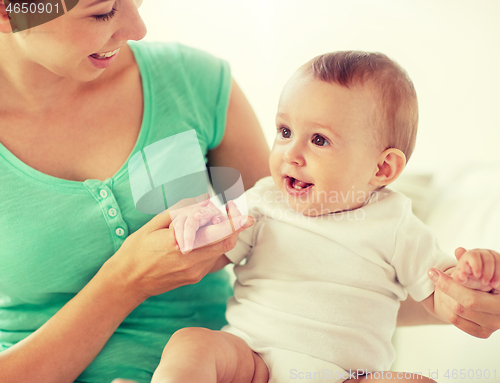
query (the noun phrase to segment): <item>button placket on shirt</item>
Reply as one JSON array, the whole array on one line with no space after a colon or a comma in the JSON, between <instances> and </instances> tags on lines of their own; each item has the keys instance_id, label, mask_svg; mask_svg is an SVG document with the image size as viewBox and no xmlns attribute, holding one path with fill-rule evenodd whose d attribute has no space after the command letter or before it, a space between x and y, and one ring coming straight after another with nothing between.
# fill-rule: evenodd
<instances>
[{"instance_id":1,"label":"button placket on shirt","mask_svg":"<svg viewBox=\"0 0 500 383\"><path fill-rule=\"evenodd\" d=\"M92 194L100 206L111 232L116 250L121 246L128 234L128 227L121 214L120 208L114 196L111 188L104 181L104 183L98 180L88 180L83 183Z\"/></svg>"}]
</instances>

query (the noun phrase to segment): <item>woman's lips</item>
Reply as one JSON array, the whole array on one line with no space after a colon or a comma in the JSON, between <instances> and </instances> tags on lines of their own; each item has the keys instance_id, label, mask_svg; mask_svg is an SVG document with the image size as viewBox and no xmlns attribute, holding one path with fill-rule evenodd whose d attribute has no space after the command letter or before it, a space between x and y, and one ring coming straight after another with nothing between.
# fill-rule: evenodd
<instances>
[{"instance_id":1,"label":"woman's lips","mask_svg":"<svg viewBox=\"0 0 500 383\"><path fill-rule=\"evenodd\" d=\"M6 8L3 2L3 1L0 0L0 16L3 18L7 18L11 19L7 12L6 13Z\"/></svg>"},{"instance_id":2,"label":"woman's lips","mask_svg":"<svg viewBox=\"0 0 500 383\"><path fill-rule=\"evenodd\" d=\"M110 57L105 59L100 59L89 56L88 57L92 64L96 67L102 69L109 67L113 62L116 58L118 56L119 52L117 52L117 53Z\"/></svg>"}]
</instances>

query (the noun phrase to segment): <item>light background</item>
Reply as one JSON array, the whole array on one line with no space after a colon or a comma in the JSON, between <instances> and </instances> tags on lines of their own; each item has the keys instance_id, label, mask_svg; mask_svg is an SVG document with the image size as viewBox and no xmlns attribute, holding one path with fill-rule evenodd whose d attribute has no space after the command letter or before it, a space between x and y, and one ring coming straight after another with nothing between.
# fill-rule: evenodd
<instances>
[{"instance_id":1,"label":"light background","mask_svg":"<svg viewBox=\"0 0 500 383\"><path fill-rule=\"evenodd\" d=\"M148 28L147 40L164 41L175 40L207 51L229 61L234 76L246 94L258 116L270 145L274 138L274 119L280 91L288 78L299 66L318 54L338 50L363 50L383 52L395 60L407 70L417 89L420 117L417 146L409 164L411 169L427 163L466 161L490 161L500 159L498 144L500 140L500 22L500 0L441 0L437 1L377 0L187 0L183 1L157 0L145 0L140 10Z\"/></svg>"},{"instance_id":2,"label":"light background","mask_svg":"<svg viewBox=\"0 0 500 383\"><path fill-rule=\"evenodd\" d=\"M398 0L245 0L186 0L182 1L158 0L145 0L140 10L148 28L147 41L176 41L205 50L229 61L234 76L246 94L262 124L269 146L275 137L274 117L280 92L287 79L302 64L318 54L338 50L363 50L384 52L407 70L415 85L419 100L420 122L416 148L406 171L439 168L448 164L465 164L500 161L499 146L500 140L500 0L420 0L416 1ZM474 339L472 346L467 344L470 337L439 328L405 337L405 346L398 346L399 358L393 367L405 371L427 371L431 358L440 357L440 378L444 378L444 368L494 368L500 382L500 339L497 335L486 341ZM447 331L450 335L442 340L442 351L435 351L436 340L431 347L425 338ZM486 381L471 379L439 379L445 382ZM492 187L500 187L500 180L492 180Z\"/></svg>"}]
</instances>

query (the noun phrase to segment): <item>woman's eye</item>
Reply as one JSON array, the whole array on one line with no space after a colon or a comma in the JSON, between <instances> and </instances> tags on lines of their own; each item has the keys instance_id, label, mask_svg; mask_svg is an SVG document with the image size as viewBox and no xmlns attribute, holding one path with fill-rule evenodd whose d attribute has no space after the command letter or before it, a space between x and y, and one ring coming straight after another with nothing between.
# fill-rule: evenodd
<instances>
[{"instance_id":1,"label":"woman's eye","mask_svg":"<svg viewBox=\"0 0 500 383\"><path fill-rule=\"evenodd\" d=\"M106 21L110 19L115 16L117 9L113 8L112 8L111 12L108 13L103 15L99 15L93 16L96 20L101 21Z\"/></svg>"},{"instance_id":2,"label":"woman's eye","mask_svg":"<svg viewBox=\"0 0 500 383\"><path fill-rule=\"evenodd\" d=\"M292 134L291 130L287 128L283 127L280 127L278 130L282 137L285 138L290 138Z\"/></svg>"},{"instance_id":3,"label":"woman's eye","mask_svg":"<svg viewBox=\"0 0 500 383\"><path fill-rule=\"evenodd\" d=\"M316 134L313 138L312 142L316 145L319 146L323 146L330 145L330 144L323 136Z\"/></svg>"}]
</instances>

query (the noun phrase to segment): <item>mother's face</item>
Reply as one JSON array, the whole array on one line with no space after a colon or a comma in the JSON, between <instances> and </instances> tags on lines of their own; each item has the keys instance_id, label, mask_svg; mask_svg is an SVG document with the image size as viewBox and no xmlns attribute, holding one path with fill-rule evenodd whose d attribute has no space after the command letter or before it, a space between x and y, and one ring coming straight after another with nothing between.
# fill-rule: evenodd
<instances>
[{"instance_id":1,"label":"mother's face","mask_svg":"<svg viewBox=\"0 0 500 383\"><path fill-rule=\"evenodd\" d=\"M125 45L128 40L141 40L147 33L146 27L138 12L143 0L79 0L78 4L67 13L49 22L18 33L8 33L6 24L5 17L2 21L2 26L0 36L0 47L3 55L13 54L17 59L21 58L42 66L56 74L65 77L70 77L82 81L91 81L100 75L104 70L94 66L88 56L97 53L103 53L113 51Z\"/></svg>"}]
</instances>

